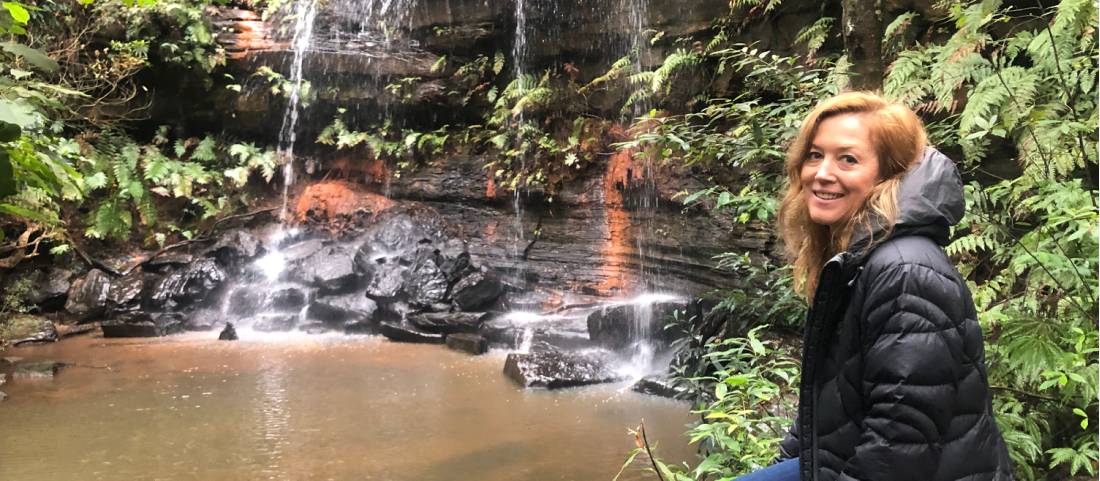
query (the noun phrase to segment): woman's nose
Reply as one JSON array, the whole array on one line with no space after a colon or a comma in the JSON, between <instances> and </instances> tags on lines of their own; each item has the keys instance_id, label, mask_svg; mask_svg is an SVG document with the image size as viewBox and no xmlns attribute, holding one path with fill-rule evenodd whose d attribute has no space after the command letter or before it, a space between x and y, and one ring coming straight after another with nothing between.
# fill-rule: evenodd
<instances>
[{"instance_id":1,"label":"woman's nose","mask_svg":"<svg viewBox=\"0 0 1100 481\"><path fill-rule=\"evenodd\" d=\"M835 163L832 159L824 158L817 167L814 177L815 180L828 181L832 181L836 179L833 171Z\"/></svg>"}]
</instances>

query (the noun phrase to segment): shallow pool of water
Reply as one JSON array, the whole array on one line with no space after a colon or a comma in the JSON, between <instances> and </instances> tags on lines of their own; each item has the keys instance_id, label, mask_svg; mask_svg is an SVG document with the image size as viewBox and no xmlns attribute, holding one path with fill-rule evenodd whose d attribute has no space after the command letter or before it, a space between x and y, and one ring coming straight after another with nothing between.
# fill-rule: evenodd
<instances>
[{"instance_id":1,"label":"shallow pool of water","mask_svg":"<svg viewBox=\"0 0 1100 481\"><path fill-rule=\"evenodd\" d=\"M392 343L376 337L273 335L256 341L218 342L214 332L153 339L130 340L82 337L54 344L9 350L3 355L70 363L53 381L10 380L3 390L11 396L0 407L0 480L423 480L611 480L635 443L627 430L645 420L650 441L659 441L659 454L668 461L691 459L693 452L683 434L691 418L687 404L633 393L621 384L556 391L523 390L501 374L505 353L495 352L476 358L437 346ZM619 479L656 479L638 466Z\"/></svg>"}]
</instances>

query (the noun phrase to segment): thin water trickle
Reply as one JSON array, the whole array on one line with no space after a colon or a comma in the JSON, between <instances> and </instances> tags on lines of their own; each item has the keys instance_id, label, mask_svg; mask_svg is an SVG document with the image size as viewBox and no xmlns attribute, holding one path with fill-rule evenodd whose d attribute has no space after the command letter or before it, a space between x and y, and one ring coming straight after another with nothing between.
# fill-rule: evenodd
<instances>
[{"instance_id":1,"label":"thin water trickle","mask_svg":"<svg viewBox=\"0 0 1100 481\"><path fill-rule=\"evenodd\" d=\"M315 17L317 13L317 0L299 0L295 5L293 14L295 18L294 32L291 44L294 55L289 76L290 88L288 102L280 130L277 153L283 165L283 196L280 217L285 222L287 215L289 188L295 179L294 166L294 148L296 140L302 89L304 79L303 67L306 54L312 43Z\"/></svg>"}]
</instances>

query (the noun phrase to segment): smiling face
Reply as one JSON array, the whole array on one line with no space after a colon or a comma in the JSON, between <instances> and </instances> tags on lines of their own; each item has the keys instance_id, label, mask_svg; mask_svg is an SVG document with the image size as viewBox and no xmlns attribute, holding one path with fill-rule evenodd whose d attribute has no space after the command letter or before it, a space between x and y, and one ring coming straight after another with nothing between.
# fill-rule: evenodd
<instances>
[{"instance_id":1,"label":"smiling face","mask_svg":"<svg viewBox=\"0 0 1100 481\"><path fill-rule=\"evenodd\" d=\"M870 132L861 117L855 114L841 114L824 119L818 124L808 153L801 166L800 180L804 199L807 204L810 218L814 223L832 227L840 225L861 209L872 190L879 182L879 160L870 136Z\"/></svg>"}]
</instances>

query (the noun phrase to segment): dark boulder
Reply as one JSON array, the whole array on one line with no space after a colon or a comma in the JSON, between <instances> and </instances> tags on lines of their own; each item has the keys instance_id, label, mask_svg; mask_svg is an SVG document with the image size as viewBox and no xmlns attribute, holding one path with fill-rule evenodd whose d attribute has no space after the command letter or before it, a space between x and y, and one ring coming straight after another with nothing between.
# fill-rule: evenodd
<instances>
[{"instance_id":1,"label":"dark boulder","mask_svg":"<svg viewBox=\"0 0 1100 481\"><path fill-rule=\"evenodd\" d=\"M686 304L681 302L653 302L624 304L605 308L592 312L587 319L588 332L592 340L602 345L616 349L626 348L639 340L655 341L666 346L678 337L678 331L666 327L674 311L685 308Z\"/></svg>"},{"instance_id":2,"label":"dark boulder","mask_svg":"<svg viewBox=\"0 0 1100 481\"><path fill-rule=\"evenodd\" d=\"M27 300L30 304L42 306L49 304L55 304L59 306L62 304L71 286L70 278L72 277L72 271L58 268L51 268L45 275L39 278L31 292L28 293Z\"/></svg>"},{"instance_id":3,"label":"dark boulder","mask_svg":"<svg viewBox=\"0 0 1100 481\"><path fill-rule=\"evenodd\" d=\"M450 236L450 229L447 223L436 210L424 205L408 203L395 206L380 212L375 218L373 223L365 229L362 238L370 249L386 252L405 253L414 251L419 245L442 245Z\"/></svg>"},{"instance_id":4,"label":"dark boulder","mask_svg":"<svg viewBox=\"0 0 1100 481\"><path fill-rule=\"evenodd\" d=\"M405 273L408 268L402 263L400 258L394 257L379 256L371 259L366 265L366 290L366 295L376 300L385 301L396 299L403 291L406 277Z\"/></svg>"},{"instance_id":5,"label":"dark boulder","mask_svg":"<svg viewBox=\"0 0 1100 481\"><path fill-rule=\"evenodd\" d=\"M281 311L292 311L296 312L306 305L308 298L307 294L301 289L293 287L284 287L273 290L270 294L267 304L269 309Z\"/></svg>"},{"instance_id":6,"label":"dark boulder","mask_svg":"<svg viewBox=\"0 0 1100 481\"><path fill-rule=\"evenodd\" d=\"M415 264L405 272L404 290L410 303L420 307L428 307L443 301L447 293L448 284L446 275L437 266L433 257L429 255L429 251L425 249L419 251L415 257Z\"/></svg>"},{"instance_id":7,"label":"dark boulder","mask_svg":"<svg viewBox=\"0 0 1100 481\"><path fill-rule=\"evenodd\" d=\"M133 271L122 277L114 279L110 284L108 295L108 305L111 313L131 312L140 309L144 285L145 273L139 269Z\"/></svg>"},{"instance_id":8,"label":"dark boulder","mask_svg":"<svg viewBox=\"0 0 1100 481\"><path fill-rule=\"evenodd\" d=\"M227 322L224 328L219 334L218 339L224 341L234 341L238 340L238 335L232 323Z\"/></svg>"},{"instance_id":9,"label":"dark boulder","mask_svg":"<svg viewBox=\"0 0 1100 481\"><path fill-rule=\"evenodd\" d=\"M167 313L152 315L145 313L137 312L123 315L113 321L101 324L101 329L105 338L154 337L159 337L178 332L182 329L183 323L182 316L177 313Z\"/></svg>"},{"instance_id":10,"label":"dark boulder","mask_svg":"<svg viewBox=\"0 0 1100 481\"><path fill-rule=\"evenodd\" d=\"M357 322L351 322L344 324L344 334L376 334L378 331L378 324L371 321L359 321Z\"/></svg>"},{"instance_id":11,"label":"dark boulder","mask_svg":"<svg viewBox=\"0 0 1100 481\"><path fill-rule=\"evenodd\" d=\"M444 334L459 333L476 333L486 317L485 313L451 312L441 312L437 313L420 313L408 315L408 322L419 329L427 332Z\"/></svg>"},{"instance_id":12,"label":"dark boulder","mask_svg":"<svg viewBox=\"0 0 1100 481\"><path fill-rule=\"evenodd\" d=\"M102 315L106 311L111 278L105 273L97 269L92 269L83 277L78 279L71 284L64 309L78 322L83 322Z\"/></svg>"},{"instance_id":13,"label":"dark boulder","mask_svg":"<svg viewBox=\"0 0 1100 481\"><path fill-rule=\"evenodd\" d=\"M147 271L160 273L184 267L190 264L194 261L194 257L190 254L184 253L177 253L175 254L163 254L148 260L142 263L143 269Z\"/></svg>"},{"instance_id":14,"label":"dark boulder","mask_svg":"<svg viewBox=\"0 0 1100 481\"><path fill-rule=\"evenodd\" d=\"M458 281L452 289L452 298L455 304L463 311L474 311L486 309L492 305L504 292L503 285L497 277L483 272L475 272Z\"/></svg>"},{"instance_id":15,"label":"dark boulder","mask_svg":"<svg viewBox=\"0 0 1100 481\"><path fill-rule=\"evenodd\" d=\"M264 253L263 245L256 237L244 230L236 229L222 234L216 243L207 250L206 254L215 258L222 266L230 266L239 265Z\"/></svg>"},{"instance_id":16,"label":"dark boulder","mask_svg":"<svg viewBox=\"0 0 1100 481\"><path fill-rule=\"evenodd\" d=\"M323 239L314 238L294 243L281 250L280 253L285 261L289 264L296 263L313 255L322 249L326 245Z\"/></svg>"},{"instance_id":17,"label":"dark boulder","mask_svg":"<svg viewBox=\"0 0 1100 481\"><path fill-rule=\"evenodd\" d=\"M316 287L323 293L328 294L344 293L353 290L358 286L359 276L355 263L355 252L346 246L332 245L323 248L309 256L290 264L290 277L302 283Z\"/></svg>"},{"instance_id":18,"label":"dark boulder","mask_svg":"<svg viewBox=\"0 0 1100 481\"><path fill-rule=\"evenodd\" d=\"M524 344L534 344L543 343L565 349L579 349L596 347L589 338L583 318L555 315L541 315L530 313L509 313L502 315L488 317L480 326L479 333L486 337L491 344L513 349L519 348Z\"/></svg>"},{"instance_id":19,"label":"dark boulder","mask_svg":"<svg viewBox=\"0 0 1100 481\"><path fill-rule=\"evenodd\" d=\"M632 386L632 390L640 393L670 398L683 398L688 395L688 388L678 385L666 376L658 375L651 375L642 378Z\"/></svg>"},{"instance_id":20,"label":"dark boulder","mask_svg":"<svg viewBox=\"0 0 1100 481\"><path fill-rule=\"evenodd\" d=\"M476 355L485 354L488 350L488 341L482 336L476 334L466 333L455 333L446 336L446 344L448 348Z\"/></svg>"},{"instance_id":21,"label":"dark boulder","mask_svg":"<svg viewBox=\"0 0 1100 481\"><path fill-rule=\"evenodd\" d=\"M252 318L252 329L258 331L266 332L285 331L290 331L297 325L298 319L298 314L275 313L257 315Z\"/></svg>"},{"instance_id":22,"label":"dark boulder","mask_svg":"<svg viewBox=\"0 0 1100 481\"><path fill-rule=\"evenodd\" d=\"M240 316L248 316L256 314L264 308L266 297L265 293L258 289L247 287L234 289L229 295L228 313L233 315Z\"/></svg>"},{"instance_id":23,"label":"dark boulder","mask_svg":"<svg viewBox=\"0 0 1100 481\"><path fill-rule=\"evenodd\" d=\"M471 268L471 261L466 243L460 239L454 238L448 240L440 247L434 251L434 259L435 263L446 278L448 284L453 284L459 280L468 273Z\"/></svg>"},{"instance_id":24,"label":"dark boulder","mask_svg":"<svg viewBox=\"0 0 1100 481\"><path fill-rule=\"evenodd\" d=\"M213 259L201 259L194 262L183 269L170 273L158 282L151 293L149 299L153 308L163 310L171 311L213 300L213 295L228 277L226 273Z\"/></svg>"},{"instance_id":25,"label":"dark boulder","mask_svg":"<svg viewBox=\"0 0 1100 481\"><path fill-rule=\"evenodd\" d=\"M614 358L610 353L603 351L572 352L553 349L549 349L538 352L508 354L503 373L520 385L527 388L538 387L553 389L617 381L626 379L612 368Z\"/></svg>"},{"instance_id":26,"label":"dark boulder","mask_svg":"<svg viewBox=\"0 0 1100 481\"><path fill-rule=\"evenodd\" d=\"M366 322L371 320L378 307L376 302L359 294L348 294L340 296L328 296L319 298L311 303L307 311L307 317L327 323L340 324Z\"/></svg>"},{"instance_id":27,"label":"dark boulder","mask_svg":"<svg viewBox=\"0 0 1100 481\"><path fill-rule=\"evenodd\" d=\"M399 342L414 343L439 344L443 344L445 341L444 335L424 332L410 325L388 322L383 322L379 324L379 332L388 339Z\"/></svg>"},{"instance_id":28,"label":"dark boulder","mask_svg":"<svg viewBox=\"0 0 1100 481\"><path fill-rule=\"evenodd\" d=\"M184 321L182 326L184 330L193 331L208 331L213 329L224 320L224 316L220 311L212 309L199 309L199 310L183 315Z\"/></svg>"}]
</instances>

